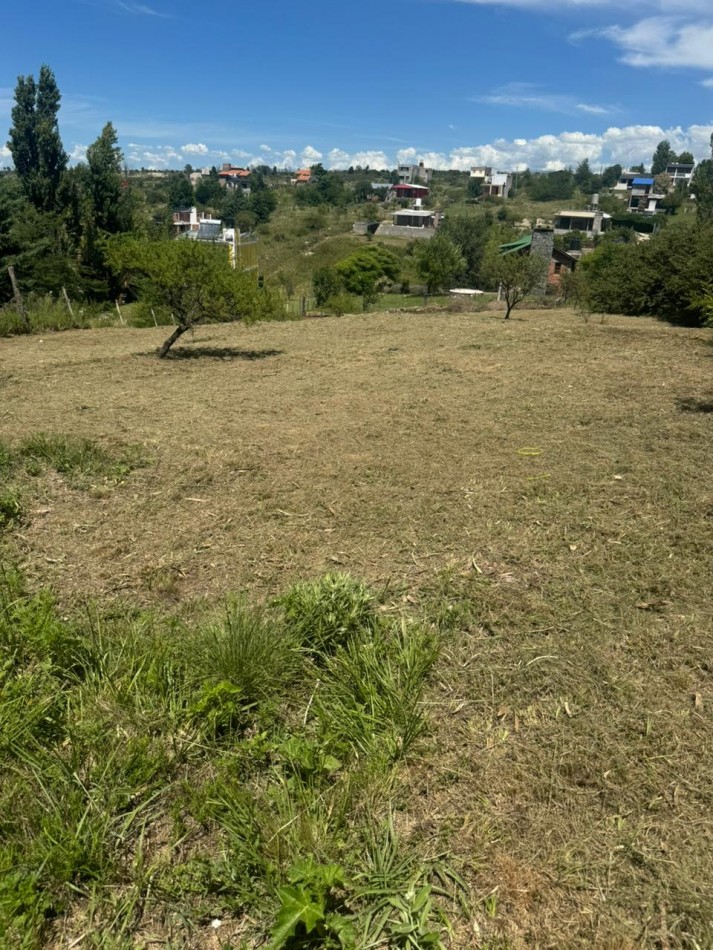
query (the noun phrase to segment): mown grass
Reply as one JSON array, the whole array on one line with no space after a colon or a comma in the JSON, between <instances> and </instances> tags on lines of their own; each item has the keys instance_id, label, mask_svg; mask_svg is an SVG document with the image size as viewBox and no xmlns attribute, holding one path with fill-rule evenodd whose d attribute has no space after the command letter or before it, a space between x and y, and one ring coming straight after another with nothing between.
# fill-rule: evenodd
<instances>
[{"instance_id":1,"label":"mown grass","mask_svg":"<svg viewBox=\"0 0 713 950\"><path fill-rule=\"evenodd\" d=\"M146 461L139 446L125 446L117 450L108 450L91 439L63 434L38 432L16 443L0 442L0 539L3 532L23 522L27 516L29 500L36 497L38 486L44 482L48 473L54 473L62 477L68 487L83 490L95 488L99 482L105 488L122 482L132 470L145 465Z\"/></svg>"},{"instance_id":2,"label":"mown grass","mask_svg":"<svg viewBox=\"0 0 713 950\"><path fill-rule=\"evenodd\" d=\"M436 896L461 887L440 865L401 845L389 818L399 780L398 766L426 725L420 699L438 651L434 637L414 624L383 619L363 606L373 598L348 577L329 576L285 597L289 611L278 605L257 609L238 599L189 626L153 613L122 610L107 614L92 606L74 617L60 615L49 592L29 593L18 573L7 568L0 576L0 644L3 654L0 716L0 944L28 948L79 941L97 947L141 945L145 933L180 933L178 946L205 947L214 921L224 946L254 944L272 934L272 946L361 946L395 939L395 945L440 947L447 922ZM349 594L340 601L351 618L347 632L340 616L318 605L330 602L335 586ZM327 655L304 637L309 618L319 620Z\"/></svg>"},{"instance_id":3,"label":"mown grass","mask_svg":"<svg viewBox=\"0 0 713 950\"><path fill-rule=\"evenodd\" d=\"M299 895L328 940L354 910L358 937L380 921L381 898L362 895L404 860L418 880L398 887L413 924L418 903L449 916L452 946L510 950L550 946L670 950L711 946L713 852L710 749L713 742L710 455L711 435L710 332L617 317L587 323L572 311L519 311L509 323L493 313L374 314L252 327L249 344L276 355L252 361L204 358L162 367L145 355L154 330L60 334L43 345L41 366L31 337L6 346L3 383L7 428L15 447L34 430L78 432L104 446L117 427L156 453L156 463L110 492L66 491L66 478L45 470L52 514L31 517L3 535L34 583L54 584L64 618L88 593L150 643L145 669L179 644L196 643L174 662L196 670L188 701L170 687L174 660L149 678L163 685L180 726L164 741L146 700L135 704L136 727L116 730L171 750L196 733L210 755L178 760L177 784L124 857L114 890L84 888L56 926L73 938L116 915L119 946L247 944L266 936ZM385 640L346 636L350 612L331 629L337 648L317 655L308 643L296 648L274 597L336 565L368 583L367 616L390 621ZM298 664L269 695L239 676L251 654L274 675L269 645ZM440 651L418 705L417 739L405 726L418 658L427 654L435 634ZM245 610L234 589L269 605L251 619L251 648L231 646L225 632ZM468 906L438 894L442 861L468 885ZM210 327L207 342L226 351L247 344L240 327ZM343 712L344 684L358 679L361 716ZM406 653L400 622L404 612L421 622L405 625L421 644L415 658ZM57 722L58 711L39 701L40 721ZM110 693L92 707L112 714L117 702ZM130 615L117 597L151 611ZM389 902L394 929L405 912ZM319 602L330 604L329 588L318 586Z\"/></svg>"}]
</instances>

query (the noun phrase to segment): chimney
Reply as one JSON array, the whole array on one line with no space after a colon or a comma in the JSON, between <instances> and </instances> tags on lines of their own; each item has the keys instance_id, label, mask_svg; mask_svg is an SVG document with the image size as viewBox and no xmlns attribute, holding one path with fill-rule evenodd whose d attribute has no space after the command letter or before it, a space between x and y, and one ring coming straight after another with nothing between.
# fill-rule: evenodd
<instances>
[{"instance_id":1,"label":"chimney","mask_svg":"<svg viewBox=\"0 0 713 950\"><path fill-rule=\"evenodd\" d=\"M533 231L532 235L531 254L542 256L549 263L552 257L554 246L554 229L545 227L536 227ZM544 295L547 288L547 280L548 274L545 272L542 283L537 292Z\"/></svg>"}]
</instances>

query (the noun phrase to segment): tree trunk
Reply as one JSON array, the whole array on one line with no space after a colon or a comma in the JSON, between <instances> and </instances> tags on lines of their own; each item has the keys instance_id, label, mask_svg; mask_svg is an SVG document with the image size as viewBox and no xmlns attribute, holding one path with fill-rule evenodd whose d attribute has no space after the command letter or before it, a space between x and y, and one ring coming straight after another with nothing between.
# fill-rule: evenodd
<instances>
[{"instance_id":1,"label":"tree trunk","mask_svg":"<svg viewBox=\"0 0 713 950\"><path fill-rule=\"evenodd\" d=\"M164 358L175 343L190 327L179 324L170 336L166 339L157 352L158 359Z\"/></svg>"},{"instance_id":2,"label":"tree trunk","mask_svg":"<svg viewBox=\"0 0 713 950\"><path fill-rule=\"evenodd\" d=\"M506 313L504 319L509 319L510 317L511 310L513 309L514 303L513 304L507 303L506 306Z\"/></svg>"}]
</instances>

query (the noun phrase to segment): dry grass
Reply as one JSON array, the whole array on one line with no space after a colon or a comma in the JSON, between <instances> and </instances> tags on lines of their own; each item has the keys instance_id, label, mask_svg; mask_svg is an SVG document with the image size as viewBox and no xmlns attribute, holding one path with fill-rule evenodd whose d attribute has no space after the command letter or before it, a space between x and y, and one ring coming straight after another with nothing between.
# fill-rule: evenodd
<instances>
[{"instance_id":1,"label":"dry grass","mask_svg":"<svg viewBox=\"0 0 713 950\"><path fill-rule=\"evenodd\" d=\"M475 912L456 932L455 945L487 947L713 947L712 719L710 444L713 425L710 333L621 318L586 325L569 312L519 312L507 325L495 314L376 314L252 327L209 327L196 335L201 356L158 363L150 354L164 330L79 331L3 342L1 432L11 442L40 430L90 438L106 446L137 442L154 462L118 485L79 491L59 477L32 481L30 517L6 542L37 583L54 583L65 599L93 594L181 604L231 589L270 594L338 565L434 618L449 632L431 699L435 725L421 760L411 767L400 818L403 831L429 853L448 851L475 891Z\"/></svg>"}]
</instances>

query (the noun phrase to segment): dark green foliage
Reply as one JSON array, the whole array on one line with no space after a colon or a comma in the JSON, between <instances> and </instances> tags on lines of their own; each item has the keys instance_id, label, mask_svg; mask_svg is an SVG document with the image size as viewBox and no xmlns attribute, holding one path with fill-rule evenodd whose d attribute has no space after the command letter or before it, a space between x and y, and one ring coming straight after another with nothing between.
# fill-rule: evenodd
<instances>
[{"instance_id":1,"label":"dark green foliage","mask_svg":"<svg viewBox=\"0 0 713 950\"><path fill-rule=\"evenodd\" d=\"M655 176L665 171L667 166L671 163L677 161L677 157L668 140L662 140L657 146L652 159L651 175Z\"/></svg>"},{"instance_id":2,"label":"dark green foliage","mask_svg":"<svg viewBox=\"0 0 713 950\"><path fill-rule=\"evenodd\" d=\"M362 297L365 311L377 298L380 290L387 280L396 280L399 272L399 261L395 254L379 244L370 244L357 250L337 264L335 269L347 291Z\"/></svg>"},{"instance_id":3,"label":"dark green foliage","mask_svg":"<svg viewBox=\"0 0 713 950\"><path fill-rule=\"evenodd\" d=\"M483 267L485 251L490 237L493 220L491 212L477 216L455 215L449 215L440 228L440 232L447 237L460 248L465 263L463 268L462 277L467 286L478 289L482 287L484 280Z\"/></svg>"},{"instance_id":4,"label":"dark green foliage","mask_svg":"<svg viewBox=\"0 0 713 950\"><path fill-rule=\"evenodd\" d=\"M694 172L691 184L691 191L695 195L697 220L704 225L713 224L713 158L699 162Z\"/></svg>"},{"instance_id":5,"label":"dark green foliage","mask_svg":"<svg viewBox=\"0 0 713 950\"><path fill-rule=\"evenodd\" d=\"M601 312L649 315L685 325L700 325L708 321L705 303L713 270L713 234L710 227L684 224L662 230L649 241L639 244L616 245L608 242L582 261L584 296L591 310Z\"/></svg>"},{"instance_id":6,"label":"dark green foliage","mask_svg":"<svg viewBox=\"0 0 713 950\"><path fill-rule=\"evenodd\" d=\"M117 134L113 126L109 121L104 127L100 136L87 150L88 180L88 191L92 208L93 224L98 230L113 233L130 229L130 222L122 221L122 168L123 156L118 144Z\"/></svg>"},{"instance_id":7,"label":"dark green foliage","mask_svg":"<svg viewBox=\"0 0 713 950\"><path fill-rule=\"evenodd\" d=\"M574 194L574 175L570 169L560 171L532 173L528 186L529 195L534 201L569 200Z\"/></svg>"},{"instance_id":8,"label":"dark green foliage","mask_svg":"<svg viewBox=\"0 0 713 950\"><path fill-rule=\"evenodd\" d=\"M192 206L194 202L194 195L193 188L188 178L182 173L176 172L171 175L168 199L170 209L186 208Z\"/></svg>"},{"instance_id":9,"label":"dark green foliage","mask_svg":"<svg viewBox=\"0 0 713 950\"><path fill-rule=\"evenodd\" d=\"M594 190L595 178L591 170L588 159L584 158L579 164L574 173L574 181L576 185L583 194L592 194Z\"/></svg>"},{"instance_id":10,"label":"dark green foliage","mask_svg":"<svg viewBox=\"0 0 713 950\"><path fill-rule=\"evenodd\" d=\"M617 182L622 172L622 166L619 164L614 164L604 169L601 178L601 183L603 187L608 188L613 187Z\"/></svg>"},{"instance_id":11,"label":"dark green foliage","mask_svg":"<svg viewBox=\"0 0 713 950\"><path fill-rule=\"evenodd\" d=\"M106 259L115 274L135 289L140 299L150 306L167 308L177 323L176 329L157 352L163 358L180 336L198 324L205 322L222 322L239 320L249 322L282 316L279 299L267 289L259 287L253 274L230 267L227 247L198 241L184 240L149 241L130 237L120 237L107 242Z\"/></svg>"},{"instance_id":12,"label":"dark green foliage","mask_svg":"<svg viewBox=\"0 0 713 950\"><path fill-rule=\"evenodd\" d=\"M430 240L421 240L416 242L413 249L413 255L417 274L425 285L427 294L431 294L443 289L449 289L456 276L463 271L466 263L459 246L452 241L448 235L439 231Z\"/></svg>"},{"instance_id":13,"label":"dark green foliage","mask_svg":"<svg viewBox=\"0 0 713 950\"><path fill-rule=\"evenodd\" d=\"M329 299L339 294L343 289L343 285L341 277L334 267L324 266L319 268L314 272L312 280L315 302L318 307L324 306Z\"/></svg>"},{"instance_id":14,"label":"dark green foliage","mask_svg":"<svg viewBox=\"0 0 713 950\"><path fill-rule=\"evenodd\" d=\"M286 627L299 643L307 649L316 653L330 653L353 638L362 636L373 628L376 622L375 606L373 596L364 585L347 574L329 572L317 581L297 583L280 598L279 603L283 610Z\"/></svg>"},{"instance_id":15,"label":"dark green foliage","mask_svg":"<svg viewBox=\"0 0 713 950\"><path fill-rule=\"evenodd\" d=\"M289 884L278 889L280 904L269 948L273 950L314 946L316 940L321 947L334 947L353 948L356 944L356 935L347 910L340 895L346 884L344 870L337 865L316 863L312 858L293 865L287 876Z\"/></svg>"},{"instance_id":16,"label":"dark green foliage","mask_svg":"<svg viewBox=\"0 0 713 950\"><path fill-rule=\"evenodd\" d=\"M67 164L67 156L62 146L57 119L61 98L52 70L46 65L42 65L37 84L32 75L18 77L15 93L15 103L11 114L12 122L8 145L19 177L26 195L39 212L55 211L57 194L62 176Z\"/></svg>"}]
</instances>

